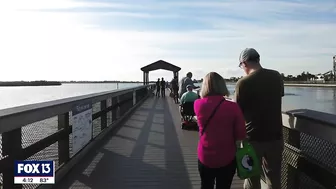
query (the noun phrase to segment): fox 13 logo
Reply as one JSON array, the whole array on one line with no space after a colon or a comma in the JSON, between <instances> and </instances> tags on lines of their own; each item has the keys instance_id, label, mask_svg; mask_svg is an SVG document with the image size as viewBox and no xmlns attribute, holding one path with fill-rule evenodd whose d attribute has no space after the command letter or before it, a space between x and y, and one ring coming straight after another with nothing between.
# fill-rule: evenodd
<instances>
[{"instance_id":1,"label":"fox 13 logo","mask_svg":"<svg viewBox=\"0 0 336 189\"><path fill-rule=\"evenodd\" d=\"M14 184L54 184L55 182L55 165L54 161L15 161Z\"/></svg>"}]
</instances>

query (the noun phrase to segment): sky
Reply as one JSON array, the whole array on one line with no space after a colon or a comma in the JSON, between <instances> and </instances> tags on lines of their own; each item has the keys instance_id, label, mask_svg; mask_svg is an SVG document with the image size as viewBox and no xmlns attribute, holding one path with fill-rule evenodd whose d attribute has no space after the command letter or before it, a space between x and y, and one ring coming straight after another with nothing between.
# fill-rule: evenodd
<instances>
[{"instance_id":1,"label":"sky","mask_svg":"<svg viewBox=\"0 0 336 189\"><path fill-rule=\"evenodd\" d=\"M298 75L303 71L308 71L313 74L324 73L332 69L332 58L336 53L336 0L203 0L82 0L12 0L8 1L0 1L0 81L25 80L112 80L141 81L143 77L140 68L161 59L173 64L182 68L179 76L184 76L187 72L191 71L196 79L202 79L208 72L216 71L226 78L245 75L238 66L240 53L244 48L251 47L255 48L261 55L261 64L267 68L275 69L282 73ZM170 81L173 75L170 71L160 70L150 72L150 80L154 80L160 76Z\"/></svg>"}]
</instances>

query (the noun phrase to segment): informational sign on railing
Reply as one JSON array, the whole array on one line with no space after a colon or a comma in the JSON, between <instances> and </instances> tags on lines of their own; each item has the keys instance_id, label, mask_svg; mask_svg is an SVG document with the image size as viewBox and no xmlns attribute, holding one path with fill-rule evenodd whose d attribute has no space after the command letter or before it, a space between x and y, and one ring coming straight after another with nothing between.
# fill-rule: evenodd
<instances>
[{"instance_id":1,"label":"informational sign on railing","mask_svg":"<svg viewBox=\"0 0 336 189\"><path fill-rule=\"evenodd\" d=\"M108 98L107 101L107 107L113 106L112 105L112 98Z\"/></svg>"},{"instance_id":2,"label":"informational sign on railing","mask_svg":"<svg viewBox=\"0 0 336 189\"><path fill-rule=\"evenodd\" d=\"M73 154L75 154L80 150L87 144L89 143L92 138L92 105L93 104L89 103L88 104L80 105L75 106L72 111L72 116L73 120L72 127L72 144L73 144L72 148Z\"/></svg>"}]
</instances>

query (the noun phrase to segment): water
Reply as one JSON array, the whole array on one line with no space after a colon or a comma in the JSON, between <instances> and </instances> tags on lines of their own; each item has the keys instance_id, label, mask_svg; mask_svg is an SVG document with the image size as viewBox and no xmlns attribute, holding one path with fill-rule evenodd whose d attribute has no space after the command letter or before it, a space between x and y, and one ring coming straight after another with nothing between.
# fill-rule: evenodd
<instances>
[{"instance_id":1,"label":"water","mask_svg":"<svg viewBox=\"0 0 336 189\"><path fill-rule=\"evenodd\" d=\"M90 94L100 92L115 90L118 88L116 83L89 83L87 84L64 84L60 86L17 87L0 87L0 109L3 109L17 106L42 102L65 98L81 95ZM283 110L288 110L305 108L328 113L336 114L336 88L310 87L285 87L285 96L283 99ZM119 89L137 86L141 85L141 83L120 83L118 86ZM229 91L233 94L235 84L228 84Z\"/></svg>"},{"instance_id":2,"label":"water","mask_svg":"<svg viewBox=\"0 0 336 189\"><path fill-rule=\"evenodd\" d=\"M29 87L31 86L17 87L0 87L0 109L3 109L18 106L49 101L77 96L107 91L111 91L113 90L138 86L143 84L139 83L118 83L120 84L112 83L87 83L83 84L63 84L60 86L37 86Z\"/></svg>"},{"instance_id":3,"label":"water","mask_svg":"<svg viewBox=\"0 0 336 189\"><path fill-rule=\"evenodd\" d=\"M287 86L289 87L285 87L285 95L282 101L282 108L284 111L296 109L307 109L334 114L336 114L336 88L316 87L291 87ZM228 84L228 88L231 94L233 94L235 86L234 84Z\"/></svg>"}]
</instances>

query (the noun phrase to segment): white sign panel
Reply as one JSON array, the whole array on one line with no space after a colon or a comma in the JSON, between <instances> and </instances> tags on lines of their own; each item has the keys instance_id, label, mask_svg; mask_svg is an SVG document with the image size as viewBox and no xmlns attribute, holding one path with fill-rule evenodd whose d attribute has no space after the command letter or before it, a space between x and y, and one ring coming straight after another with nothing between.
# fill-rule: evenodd
<instances>
[{"instance_id":1,"label":"white sign panel","mask_svg":"<svg viewBox=\"0 0 336 189\"><path fill-rule=\"evenodd\" d=\"M72 142L73 146L72 149L74 154L75 154L80 150L87 144L89 143L92 138L92 105L90 104L85 104L83 105L78 105L73 108L72 113L73 122L72 127L72 134L73 138Z\"/></svg>"},{"instance_id":2,"label":"white sign panel","mask_svg":"<svg viewBox=\"0 0 336 189\"><path fill-rule=\"evenodd\" d=\"M112 98L108 98L110 99L107 99L107 107L113 106L112 105Z\"/></svg>"}]
</instances>

